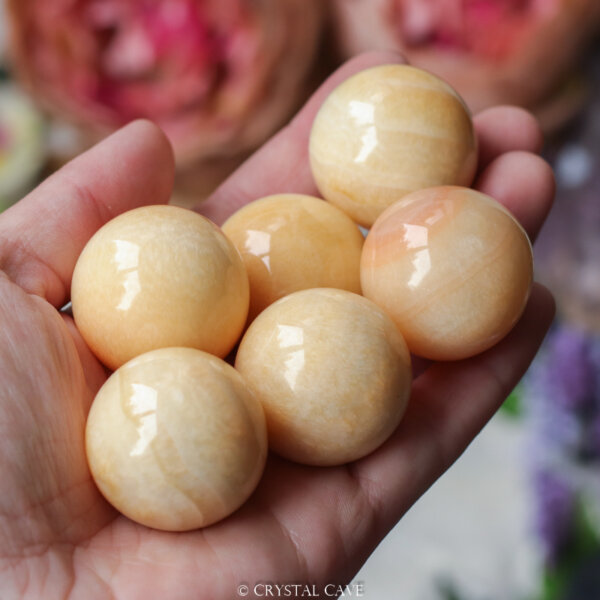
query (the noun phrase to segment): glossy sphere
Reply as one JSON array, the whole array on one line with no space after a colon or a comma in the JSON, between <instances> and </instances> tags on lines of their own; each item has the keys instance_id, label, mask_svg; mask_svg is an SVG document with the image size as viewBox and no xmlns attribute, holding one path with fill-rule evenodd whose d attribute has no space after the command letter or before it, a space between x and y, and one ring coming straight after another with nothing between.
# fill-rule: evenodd
<instances>
[{"instance_id":1,"label":"glossy sphere","mask_svg":"<svg viewBox=\"0 0 600 600\"><path fill-rule=\"evenodd\" d=\"M240 251L248 273L250 285L250 302L249 321L274 301L292 292L315 287L332 287L360 293L360 258L364 239L358 228L350 218L339 209L320 199L309 196L292 194L282 194L261 199L247 205L232 216L223 226L223 231Z\"/></svg>"},{"instance_id":2,"label":"glossy sphere","mask_svg":"<svg viewBox=\"0 0 600 600\"><path fill-rule=\"evenodd\" d=\"M314 178L323 197L341 208L357 222L369 228L382 211L405 194L423 188L440 185L470 185L476 169L477 144L469 112L461 98L449 85L427 72L405 65L384 65L365 70L348 79L335 89L323 104L314 122L310 138L310 162Z\"/></svg>"},{"instance_id":3,"label":"glossy sphere","mask_svg":"<svg viewBox=\"0 0 600 600\"><path fill-rule=\"evenodd\" d=\"M225 517L237 509L255 489L263 471L267 453L267 437L263 411L239 374L223 360L191 348L166 348L147 353L132 360L113 373L98 393L92 405L86 428L86 448L89 465L95 482L106 499L123 514L141 524L158 529L181 531L204 527Z\"/></svg>"},{"instance_id":4,"label":"glossy sphere","mask_svg":"<svg viewBox=\"0 0 600 600\"><path fill-rule=\"evenodd\" d=\"M384 442L395 429L402 418L409 396L411 383L411 363L405 342L388 316L372 302L360 296L346 291L330 289L311 289L294 293L275 302L257 317L243 337L238 351L235 365L263 406L267 420L270 447L283 457L308 465L339 465L355 460L371 452Z\"/></svg>"},{"instance_id":5,"label":"glossy sphere","mask_svg":"<svg viewBox=\"0 0 600 600\"><path fill-rule=\"evenodd\" d=\"M461 359L478 353L492 346L508 333L523 312L531 288L533 268L531 246L524 230L504 207L491 198L474 190L455 187L441 187L419 191L405 197L382 214L369 233L365 242L361 263L361 279L364 295L378 304L391 316L404 336L411 352L430 359L447 360Z\"/></svg>"},{"instance_id":6,"label":"glossy sphere","mask_svg":"<svg viewBox=\"0 0 600 600\"><path fill-rule=\"evenodd\" d=\"M71 296L75 321L86 342L103 363L113 369L141 353L162 347L177 346L193 347L223 357L231 350L241 334L246 319L249 302L249 287L244 265L235 247L215 225L195 212L172 206L150 206L132 210L117 217L100 229L89 241L76 264L72 282Z\"/></svg>"}]
</instances>

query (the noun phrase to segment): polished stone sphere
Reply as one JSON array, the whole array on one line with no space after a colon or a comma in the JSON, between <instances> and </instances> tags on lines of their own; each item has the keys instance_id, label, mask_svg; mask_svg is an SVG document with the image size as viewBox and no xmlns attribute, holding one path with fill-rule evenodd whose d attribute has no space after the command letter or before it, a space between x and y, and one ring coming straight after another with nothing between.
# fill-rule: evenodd
<instances>
[{"instance_id":1,"label":"polished stone sphere","mask_svg":"<svg viewBox=\"0 0 600 600\"><path fill-rule=\"evenodd\" d=\"M369 228L383 210L409 192L428 187L442 185L470 186L477 167L477 142L469 111L460 96L447 84L428 72L406 65L382 65L359 72L339 85L324 102L315 119L310 136L309 154L313 177L323 197L341 208L359 224Z\"/></svg>"},{"instance_id":2,"label":"polished stone sphere","mask_svg":"<svg viewBox=\"0 0 600 600\"><path fill-rule=\"evenodd\" d=\"M235 365L263 406L267 422L270 448L287 459L309 465L341 465L360 458L375 450L393 433L402 418L409 398L411 385L411 359L405 343L391 319L375 304L359 295L343 290L316 288L293 293L279 300L263 311L248 328L239 346Z\"/></svg>"},{"instance_id":3,"label":"polished stone sphere","mask_svg":"<svg viewBox=\"0 0 600 600\"><path fill-rule=\"evenodd\" d=\"M360 258L364 238L356 224L341 210L320 199L305 195L293 194L281 194L260 199L245 206L229 218L223 226L223 232L229 237L240 252L248 273L250 288L250 301L249 320L251 320L274 301L292 292L315 287L332 287L360 293Z\"/></svg>"},{"instance_id":4,"label":"polished stone sphere","mask_svg":"<svg viewBox=\"0 0 600 600\"><path fill-rule=\"evenodd\" d=\"M239 339L246 320L249 303L249 285L244 265L235 247L213 223L193 211L173 206L162 205L139 208L125 213L108 222L89 240L76 264L72 280L71 297L75 322L85 341L99 359L108 367L115 369L133 357L153 349L172 346L194 347L222 357L226 356Z\"/></svg>"},{"instance_id":5,"label":"polished stone sphere","mask_svg":"<svg viewBox=\"0 0 600 600\"><path fill-rule=\"evenodd\" d=\"M184 531L207 526L224 518L237 509L253 492L262 474L267 454L267 436L263 410L239 374L229 365L215 356L191 348L165 348L140 355L114 372L99 391L92 405L86 427L86 452L91 473L100 491L115 508L134 521L149 527L172 531Z\"/></svg>"},{"instance_id":6,"label":"polished stone sphere","mask_svg":"<svg viewBox=\"0 0 600 600\"><path fill-rule=\"evenodd\" d=\"M533 274L532 250L527 234L508 210L490 197L472 189L448 186L420 190L406 196L386 210L377 220L366 238L361 261L361 281L364 295L382 307L392 318L403 335L412 353L434 360L457 360L477 354L493 346L509 332L522 314L529 296Z\"/></svg>"}]
</instances>

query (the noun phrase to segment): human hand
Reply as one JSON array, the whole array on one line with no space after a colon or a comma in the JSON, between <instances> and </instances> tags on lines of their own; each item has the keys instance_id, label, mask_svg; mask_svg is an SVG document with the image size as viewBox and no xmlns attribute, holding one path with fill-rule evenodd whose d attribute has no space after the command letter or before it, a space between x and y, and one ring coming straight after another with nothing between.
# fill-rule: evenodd
<instances>
[{"instance_id":1,"label":"human hand","mask_svg":"<svg viewBox=\"0 0 600 600\"><path fill-rule=\"evenodd\" d=\"M250 598L256 582L309 583L323 594L326 585L347 583L398 519L459 455L493 414L529 365L552 319L554 303L546 289L536 285L521 321L505 339L487 352L461 362L429 364L415 379L409 408L398 430L381 448L360 461L336 468L310 468L270 456L260 486L245 505L224 521L196 532L170 533L145 528L116 513L97 491L86 464L83 438L86 415L94 395L107 374L84 344L70 317L56 310L67 301L74 263L87 240L106 221L124 211L143 204L167 202L170 194L174 170L171 150L164 136L150 123L136 121L72 162L0 217L0 482L0 598L101 598L237 599L239 585L246 582ZM535 121L521 109L492 108L474 118L480 141L480 171L474 186L507 205L534 239L550 206L553 194L553 176L547 164L534 154L542 140ZM199 209L218 223L246 202L276 192L317 193L308 167L308 135L312 120L327 92L355 71L380 63L400 61L396 55L380 53L361 56L345 65L324 84L293 122L251 158Z\"/></svg>"}]
</instances>

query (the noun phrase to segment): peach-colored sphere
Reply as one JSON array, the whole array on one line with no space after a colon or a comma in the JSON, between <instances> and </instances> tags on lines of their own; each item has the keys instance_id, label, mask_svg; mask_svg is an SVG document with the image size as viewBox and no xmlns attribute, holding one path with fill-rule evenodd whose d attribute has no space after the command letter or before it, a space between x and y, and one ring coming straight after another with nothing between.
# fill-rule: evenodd
<instances>
[{"instance_id":1,"label":"peach-colored sphere","mask_svg":"<svg viewBox=\"0 0 600 600\"><path fill-rule=\"evenodd\" d=\"M249 303L249 287L244 265L235 247L213 223L193 211L173 206L162 205L139 208L120 215L102 227L88 242L78 260L72 278L71 297L75 322L85 341L100 360L113 370L133 357L153 349L172 346L194 347L224 358L238 340L246 320Z\"/></svg>"},{"instance_id":2,"label":"peach-colored sphere","mask_svg":"<svg viewBox=\"0 0 600 600\"><path fill-rule=\"evenodd\" d=\"M396 428L402 417L409 398L411 383L411 361L406 345L390 318L372 302L356 294L341 290L318 288L293 293L272 304L253 321L241 341L235 364L265 410L270 448L285 458L308 465L339 465L355 460L370 453L383 443Z\"/></svg>"},{"instance_id":3,"label":"peach-colored sphere","mask_svg":"<svg viewBox=\"0 0 600 600\"><path fill-rule=\"evenodd\" d=\"M89 467L99 490L114 507L131 519L146 526L171 531L182 531L204 527L224 518L241 506L254 490L263 472L267 454L267 438L264 414L260 405L248 389L241 376L229 365L215 356L190 348L163 348L138 356L115 371L99 391L91 407L86 428L86 448Z\"/></svg>"},{"instance_id":4,"label":"peach-colored sphere","mask_svg":"<svg viewBox=\"0 0 600 600\"><path fill-rule=\"evenodd\" d=\"M418 191L406 196L388 209L377 220L366 239L361 260L361 281L364 295L378 304L391 316L402 333L412 353L434 360L456 360L472 356L489 348L506 335L515 324L524 310L532 284L533 268L531 245L526 233L511 214L500 204L491 198L472 189L446 186Z\"/></svg>"},{"instance_id":5,"label":"peach-colored sphere","mask_svg":"<svg viewBox=\"0 0 600 600\"><path fill-rule=\"evenodd\" d=\"M383 65L364 70L346 80L333 91L323 104L315 119L310 136L310 162L314 178L323 197L341 208L358 223L369 228L384 209L409 192L437 185L470 185L475 174L477 159L477 143L469 111L460 96L445 82L425 71L406 65Z\"/></svg>"},{"instance_id":6,"label":"peach-colored sphere","mask_svg":"<svg viewBox=\"0 0 600 600\"><path fill-rule=\"evenodd\" d=\"M249 321L274 301L292 292L315 287L332 287L360 293L360 258L364 238L357 226L345 213L323 200L306 195L292 194L282 194L264 198L248 204L229 218L223 226L223 231L233 242L240 252L248 273L250 285L250 300Z\"/></svg>"}]
</instances>

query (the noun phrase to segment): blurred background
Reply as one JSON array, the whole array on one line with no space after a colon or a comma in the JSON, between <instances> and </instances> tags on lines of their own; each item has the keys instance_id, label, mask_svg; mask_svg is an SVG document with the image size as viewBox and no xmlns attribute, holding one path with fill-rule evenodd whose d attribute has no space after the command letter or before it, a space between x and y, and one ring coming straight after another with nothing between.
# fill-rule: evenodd
<instances>
[{"instance_id":1,"label":"blurred background","mask_svg":"<svg viewBox=\"0 0 600 600\"><path fill-rule=\"evenodd\" d=\"M15 202L44 177L114 129L136 117L151 118L164 129L175 147L178 178L172 202L190 207L203 199L262 142L284 125L327 74L348 57L371 48L399 49L415 64L442 76L462 94L473 111L499 103L519 104L537 114L546 134L545 156L554 167L557 179L557 201L535 250L537 276L557 295L558 316L538 358L506 403L454 467L439 480L384 541L357 576L369 600L588 600L600 599L600 61L600 1L589 0L0 0L0 211Z\"/></svg>"}]
</instances>

